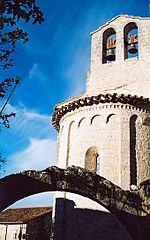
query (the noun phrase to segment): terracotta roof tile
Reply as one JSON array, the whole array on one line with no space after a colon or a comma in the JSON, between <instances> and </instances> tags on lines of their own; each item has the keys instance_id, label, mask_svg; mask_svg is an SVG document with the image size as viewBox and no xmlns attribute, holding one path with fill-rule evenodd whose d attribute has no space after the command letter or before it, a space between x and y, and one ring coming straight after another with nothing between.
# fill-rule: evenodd
<instances>
[{"instance_id":1,"label":"terracotta roof tile","mask_svg":"<svg viewBox=\"0 0 150 240\"><path fill-rule=\"evenodd\" d=\"M59 107L65 104L73 101L74 100L80 99L81 98L85 96L85 94L81 94L81 95L76 96L64 101L57 104L56 103L56 107Z\"/></svg>"},{"instance_id":2,"label":"terracotta roof tile","mask_svg":"<svg viewBox=\"0 0 150 240\"><path fill-rule=\"evenodd\" d=\"M67 113L79 108L79 107L83 107L100 104L111 103L119 103L128 105L136 107L140 109L143 109L147 111L150 111L150 100L149 98L145 98L142 96L138 97L137 95L131 96L130 94L126 95L123 94L119 95L116 93L110 94L106 93L108 94L103 94L95 95L91 96L83 95L70 99L62 104L63 105L56 105L53 116L52 117L52 123L55 128L59 131L59 127L60 127L59 123L61 118Z\"/></svg>"},{"instance_id":3,"label":"terracotta roof tile","mask_svg":"<svg viewBox=\"0 0 150 240\"><path fill-rule=\"evenodd\" d=\"M8 209L0 213L0 223L25 223L32 220L33 219L46 214L50 212L52 212L52 207L50 206L46 207L34 207L20 208L16 208Z\"/></svg>"}]
</instances>

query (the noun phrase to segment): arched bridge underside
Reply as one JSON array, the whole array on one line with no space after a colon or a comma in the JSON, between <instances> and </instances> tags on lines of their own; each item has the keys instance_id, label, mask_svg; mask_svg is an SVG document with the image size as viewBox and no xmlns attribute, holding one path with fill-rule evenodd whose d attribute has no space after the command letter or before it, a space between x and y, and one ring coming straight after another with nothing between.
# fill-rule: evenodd
<instances>
[{"instance_id":1,"label":"arched bridge underside","mask_svg":"<svg viewBox=\"0 0 150 240\"><path fill-rule=\"evenodd\" d=\"M116 216L122 223L127 230L129 232L133 239L139 239L144 240L149 239L150 233L150 226L149 228L150 220L149 214L150 212L150 179L140 184L137 191L132 192L126 191L115 185L106 179L82 168L73 166L66 169L62 169L55 167L51 167L46 169L42 171L37 171L31 170L22 172L17 174L13 174L3 178L4 179L0 179L0 209L1 211L12 204L18 200L37 193L49 191L63 191L75 193L85 197L87 197L95 201L103 206Z\"/></svg>"}]
</instances>

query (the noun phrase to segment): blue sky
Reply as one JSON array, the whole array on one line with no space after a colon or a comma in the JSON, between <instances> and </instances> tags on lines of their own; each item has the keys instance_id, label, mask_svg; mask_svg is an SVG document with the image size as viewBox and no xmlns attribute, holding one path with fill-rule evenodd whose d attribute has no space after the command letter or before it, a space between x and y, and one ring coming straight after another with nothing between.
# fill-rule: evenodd
<instances>
[{"instance_id":1,"label":"blue sky","mask_svg":"<svg viewBox=\"0 0 150 240\"><path fill-rule=\"evenodd\" d=\"M48 166L55 165L56 141L56 133L51 124L51 119L54 105L66 99L85 92L85 83L86 75L90 65L90 32L95 30L115 16L121 14L125 14L139 16L149 16L148 0L106 0L108 1L100 0L75 0L58 0L57 2L53 0L39 0L38 3L44 13L45 21L42 25L25 24L22 22L17 24L29 33L29 42L26 44L18 44L15 65L12 69L7 71L10 76L20 75L22 79L21 83L16 90L12 98L7 107L7 111L14 111L18 115L10 121L11 127L9 130L2 128L0 132L0 147L7 160L5 175L25 169L43 169ZM40 205L51 204L52 198L49 194L43 194L17 203L19 206L30 205ZM0 76L4 76L3 71Z\"/></svg>"}]
</instances>

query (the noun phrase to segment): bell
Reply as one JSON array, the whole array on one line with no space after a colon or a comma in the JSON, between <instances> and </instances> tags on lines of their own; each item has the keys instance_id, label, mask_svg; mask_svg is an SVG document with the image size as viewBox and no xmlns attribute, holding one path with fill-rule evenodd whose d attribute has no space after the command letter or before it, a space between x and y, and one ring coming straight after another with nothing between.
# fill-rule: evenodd
<instances>
[{"instance_id":1,"label":"bell","mask_svg":"<svg viewBox=\"0 0 150 240\"><path fill-rule=\"evenodd\" d=\"M131 44L129 50L127 51L131 54L134 54L138 52L138 50L135 45L136 44Z\"/></svg>"},{"instance_id":2,"label":"bell","mask_svg":"<svg viewBox=\"0 0 150 240\"><path fill-rule=\"evenodd\" d=\"M108 49L106 53L106 60L109 61L114 61L115 59L115 54L114 49Z\"/></svg>"}]
</instances>

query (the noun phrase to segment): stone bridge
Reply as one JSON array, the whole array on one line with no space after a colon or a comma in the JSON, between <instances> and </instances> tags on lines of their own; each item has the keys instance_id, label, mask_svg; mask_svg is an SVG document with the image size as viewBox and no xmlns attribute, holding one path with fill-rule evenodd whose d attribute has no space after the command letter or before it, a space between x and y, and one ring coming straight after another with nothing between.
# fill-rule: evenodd
<instances>
[{"instance_id":1,"label":"stone bridge","mask_svg":"<svg viewBox=\"0 0 150 240\"><path fill-rule=\"evenodd\" d=\"M139 185L137 191L126 191L104 178L91 172L79 167L72 166L66 169L62 169L55 167L51 167L46 169L42 171L37 171L31 170L22 172L17 174L13 174L0 179L0 209L1 211L12 204L21 199L37 193L49 191L63 191L75 193L80 195L91 199L102 205L117 217L127 230L133 239L142 240L148 240L150 235L150 215L149 217L150 209L150 179L144 182Z\"/></svg>"}]
</instances>

